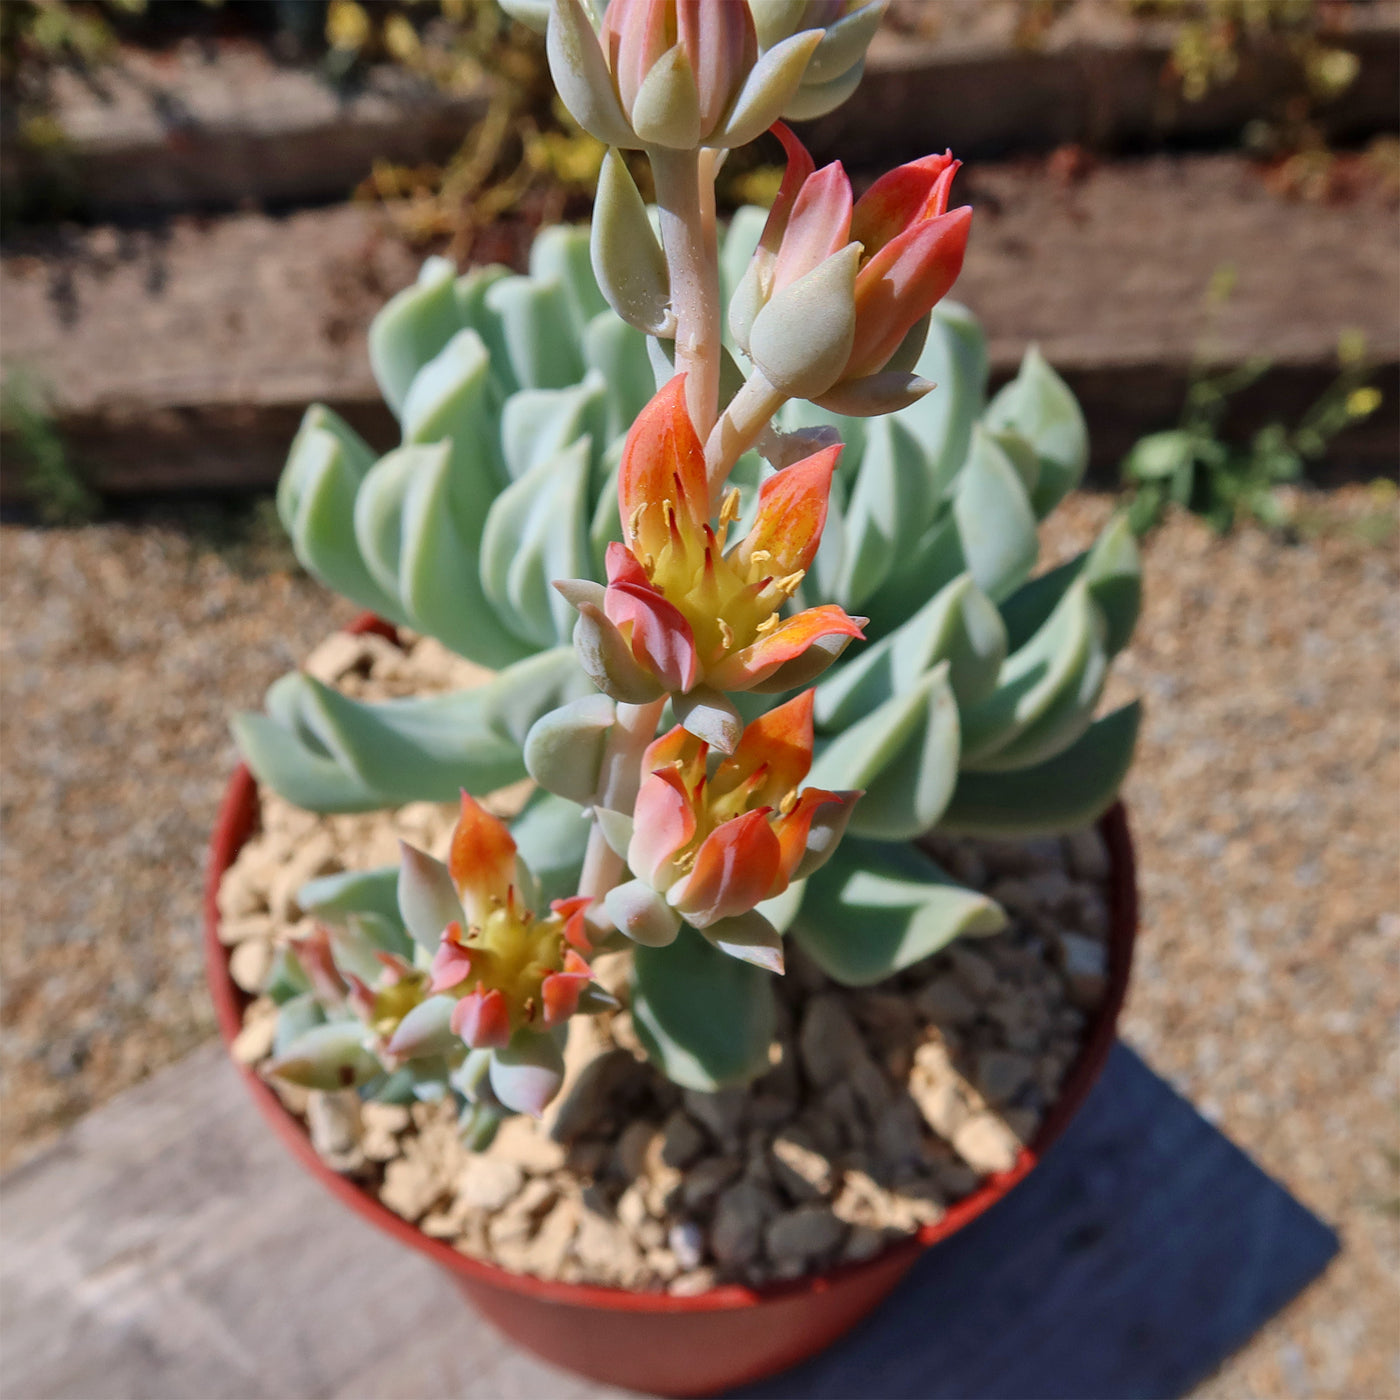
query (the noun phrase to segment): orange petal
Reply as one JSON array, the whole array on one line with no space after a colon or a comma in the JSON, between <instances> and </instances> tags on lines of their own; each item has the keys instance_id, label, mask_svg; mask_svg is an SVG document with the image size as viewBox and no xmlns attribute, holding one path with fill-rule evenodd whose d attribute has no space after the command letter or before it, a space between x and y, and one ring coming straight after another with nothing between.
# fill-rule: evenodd
<instances>
[{"instance_id":1,"label":"orange petal","mask_svg":"<svg viewBox=\"0 0 1400 1400\"><path fill-rule=\"evenodd\" d=\"M743 914L767 897L779 869L781 854L779 842L768 820L769 808L753 810L722 824L701 842L691 873L676 885L671 903L694 927L703 928L720 919Z\"/></svg>"},{"instance_id":2,"label":"orange petal","mask_svg":"<svg viewBox=\"0 0 1400 1400\"><path fill-rule=\"evenodd\" d=\"M788 813L779 817L774 823L774 829L781 849L780 870L780 883L771 891L772 895L780 894L787 885L805 853L808 836L814 816L819 808L831 802L841 803L844 799L840 794L816 788L807 788L801 792L796 803Z\"/></svg>"},{"instance_id":3,"label":"orange petal","mask_svg":"<svg viewBox=\"0 0 1400 1400\"><path fill-rule=\"evenodd\" d=\"M591 978L590 968L571 949L566 956L564 971L547 974L541 984L544 1025L551 1028L561 1024L576 1012L581 993Z\"/></svg>"},{"instance_id":4,"label":"orange petal","mask_svg":"<svg viewBox=\"0 0 1400 1400\"><path fill-rule=\"evenodd\" d=\"M703 448L686 409L685 377L682 373L664 385L641 412L626 437L619 472L619 505L624 541L636 556L657 555L670 539L662 507L664 501L673 503L681 533L701 537L710 510Z\"/></svg>"},{"instance_id":5,"label":"orange petal","mask_svg":"<svg viewBox=\"0 0 1400 1400\"><path fill-rule=\"evenodd\" d=\"M856 328L853 346L843 380L861 378L882 370L912 327L951 289L962 267L972 214L971 207L965 206L904 231L884 247L857 273L855 292Z\"/></svg>"},{"instance_id":6,"label":"orange petal","mask_svg":"<svg viewBox=\"0 0 1400 1400\"><path fill-rule=\"evenodd\" d=\"M504 903L515 876L516 846L507 827L463 790L459 817L453 832L448 862L449 872L471 923L480 925L495 904Z\"/></svg>"},{"instance_id":7,"label":"orange petal","mask_svg":"<svg viewBox=\"0 0 1400 1400\"><path fill-rule=\"evenodd\" d=\"M706 682L724 691L743 691L765 679L786 662L802 654L820 637L836 634L862 639L864 634L859 625L837 605L825 604L804 611L784 621L756 642L734 653L710 671Z\"/></svg>"},{"instance_id":8,"label":"orange petal","mask_svg":"<svg viewBox=\"0 0 1400 1400\"><path fill-rule=\"evenodd\" d=\"M736 556L741 566L746 568L755 550L768 551L772 562L764 566L764 572L780 576L807 569L816 555L827 516L831 479L843 445L836 444L784 468L767 478L760 488L758 509L752 529L737 547Z\"/></svg>"},{"instance_id":9,"label":"orange petal","mask_svg":"<svg viewBox=\"0 0 1400 1400\"><path fill-rule=\"evenodd\" d=\"M498 988L487 991L477 990L459 1000L453 1010L450 1020L451 1029L473 1048L493 1048L506 1046L510 1039L510 1021L508 1005L502 992Z\"/></svg>"},{"instance_id":10,"label":"orange petal","mask_svg":"<svg viewBox=\"0 0 1400 1400\"><path fill-rule=\"evenodd\" d=\"M862 244L866 261L902 231L945 213L952 179L960 165L949 151L941 155L931 155L892 170L875 182L856 204L852 213L850 237Z\"/></svg>"},{"instance_id":11,"label":"orange petal","mask_svg":"<svg viewBox=\"0 0 1400 1400\"><path fill-rule=\"evenodd\" d=\"M687 768L691 767L697 756L703 759L704 745L681 726L677 725L653 741L644 752L641 767L642 773L650 773L664 766L678 762Z\"/></svg>"},{"instance_id":12,"label":"orange petal","mask_svg":"<svg viewBox=\"0 0 1400 1400\"><path fill-rule=\"evenodd\" d=\"M787 222L774 268L773 291L778 291L814 269L850 242L849 232L852 209L851 185L840 162L834 162L808 177L798 194Z\"/></svg>"},{"instance_id":13,"label":"orange petal","mask_svg":"<svg viewBox=\"0 0 1400 1400\"><path fill-rule=\"evenodd\" d=\"M695 835L697 819L693 804L681 774L673 765L649 773L642 781L634 808L634 828L628 851L628 863L634 874L654 887L663 890L671 882L662 878L668 861L687 845Z\"/></svg>"},{"instance_id":14,"label":"orange petal","mask_svg":"<svg viewBox=\"0 0 1400 1400\"><path fill-rule=\"evenodd\" d=\"M764 771L761 783L755 786L749 797L749 805L777 807L784 797L796 788L810 768L813 748L813 690L808 689L789 701L769 711L747 726L733 755L721 762L710 785L710 791L717 797L727 794L762 767Z\"/></svg>"}]
</instances>

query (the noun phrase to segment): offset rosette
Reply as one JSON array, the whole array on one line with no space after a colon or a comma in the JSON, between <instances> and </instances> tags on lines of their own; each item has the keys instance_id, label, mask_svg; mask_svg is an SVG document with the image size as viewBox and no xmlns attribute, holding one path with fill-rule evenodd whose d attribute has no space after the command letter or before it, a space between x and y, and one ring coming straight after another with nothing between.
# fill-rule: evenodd
<instances>
[{"instance_id":1,"label":"offset rosette","mask_svg":"<svg viewBox=\"0 0 1400 1400\"><path fill-rule=\"evenodd\" d=\"M519 866L515 842L506 826L464 792L447 865L405 844L400 874L399 905L409 932L421 945L436 945L427 991L431 994L420 1011L404 1017L387 1046L394 1055L413 1055L425 1041L438 1042L445 1028L475 1051L491 1050L490 1087L505 1108L538 1114L557 1090L563 1071L554 1033L587 1001L589 1009L598 1009L607 996L590 981L583 913L590 901L581 897L553 901L547 916L536 916L521 889L529 877Z\"/></svg>"},{"instance_id":2,"label":"offset rosette","mask_svg":"<svg viewBox=\"0 0 1400 1400\"><path fill-rule=\"evenodd\" d=\"M813 742L813 694L810 690L758 718L746 728L734 752L709 773L708 746L679 725L653 742L643 757L643 779L632 821L618 813L599 813L604 829L637 878L608 892L604 907L622 932L647 946L665 946L675 939L684 920L724 952L774 971L782 971L781 937L756 907L822 866L840 840L858 793L798 787L811 766Z\"/></svg>"},{"instance_id":3,"label":"offset rosette","mask_svg":"<svg viewBox=\"0 0 1400 1400\"><path fill-rule=\"evenodd\" d=\"M581 664L601 690L618 700L642 704L669 693L684 727L719 750L733 752L742 722L724 693L756 690L778 693L808 682L828 667L860 632L862 622L829 603L785 617L782 612L810 567L819 545L839 446L828 448L773 475L761 487L754 525L745 538L726 549L728 532L738 515L738 491L729 492L715 527L710 524L704 453L686 410L684 376L677 376L655 396L627 436L618 486L624 542L608 546L606 587L582 579L555 584L581 614L573 639Z\"/></svg>"},{"instance_id":4,"label":"offset rosette","mask_svg":"<svg viewBox=\"0 0 1400 1400\"><path fill-rule=\"evenodd\" d=\"M880 179L854 203L850 182L839 161L816 171L810 154L781 123L774 128L789 156L784 180L753 257L730 305L730 326L735 338L771 385L787 397L812 399L833 412L860 416L887 413L914 401L933 386L911 372L923 346L929 312L951 289L961 269L971 222L971 207L947 210L952 181L960 165L948 152L903 165Z\"/></svg>"}]
</instances>

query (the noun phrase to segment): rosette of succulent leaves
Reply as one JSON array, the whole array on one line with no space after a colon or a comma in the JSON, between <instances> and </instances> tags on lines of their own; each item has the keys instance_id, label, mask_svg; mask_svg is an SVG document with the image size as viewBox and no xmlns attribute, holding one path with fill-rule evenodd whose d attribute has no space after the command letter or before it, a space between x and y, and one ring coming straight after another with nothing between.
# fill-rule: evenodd
<instances>
[{"instance_id":1,"label":"rosette of succulent leaves","mask_svg":"<svg viewBox=\"0 0 1400 1400\"><path fill-rule=\"evenodd\" d=\"M713 214L714 146L752 139L783 114L841 100L850 83L849 42L824 65L840 83L814 81L791 55L824 53L797 21L755 60L747 26L727 52L742 68L707 116L712 147L665 129L652 68L692 100L697 87L680 40L660 59L627 51L628 29L664 0L613 0L620 48L576 0L528 16L548 23L556 82L580 122L611 142L592 226L542 229L523 273L430 260L369 328L371 368L402 430L401 444L380 457L328 407L311 407L292 445L276 501L301 563L319 580L390 623L434 638L495 676L463 692L364 704L300 672L271 686L264 713L237 716L236 736L256 779L298 806L323 814L452 801L534 777L539 785L509 829L534 904L590 898L582 954L636 940L630 1010L646 1051L673 1080L702 1090L743 1081L766 1068L784 939L843 984L872 985L960 937L998 930L1005 915L984 894L959 886L915 843L930 830L1001 838L1061 833L1094 821L1114 800L1135 746L1138 705L1098 714L1110 662L1127 641L1140 607L1139 557L1125 521L1115 518L1085 554L1038 572L1038 525L1080 481L1088 455L1085 421L1069 389L1033 347L1014 378L989 398L985 340L971 312L942 297L962 255L947 248L906 333L855 369L848 321L879 221L943 218L954 161L931 157L892 174L883 206L851 205L839 166L818 172L785 128L789 174L773 214L745 207L717 234ZM741 540L759 516L763 487L840 442L814 558L778 601L783 618L817 608L850 622L840 640L779 693L637 694L607 684L577 604L610 629L627 614L600 604L635 533L619 513L619 475L629 432L680 371L728 527ZM536 1108L556 1085L564 1024L528 1024L533 1000L491 1036L477 1011L451 1010L429 972L436 936L394 866L318 879L298 899L329 933L322 959L361 979L359 1008L313 953L282 950L269 991L283 1006L276 1054L290 1078L387 1097L455 1095L476 1141L511 1107ZM810 726L812 790L844 796L820 859L792 857L759 898L695 896L698 873L631 839L641 749L684 719L663 759L721 792L739 780L722 765L739 729L785 706ZM654 166L662 208L645 208L617 147L641 147ZM391 1050L396 1019L430 998L441 1003L433 1033ZM541 1070L525 1096L492 1090L492 1057ZM879 4L845 14L863 54ZM459 883L441 892L444 911L471 905ZM915 181L923 212L904 206L898 178ZM725 340L718 355L696 333L695 318ZM641 906L607 893L642 886Z\"/></svg>"}]
</instances>

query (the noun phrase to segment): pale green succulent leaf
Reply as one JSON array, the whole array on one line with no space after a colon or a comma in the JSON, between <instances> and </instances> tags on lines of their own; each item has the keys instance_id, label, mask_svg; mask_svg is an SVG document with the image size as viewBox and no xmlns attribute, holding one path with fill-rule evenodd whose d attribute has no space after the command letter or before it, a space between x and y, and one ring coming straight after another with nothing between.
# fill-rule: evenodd
<instances>
[{"instance_id":1,"label":"pale green succulent leaf","mask_svg":"<svg viewBox=\"0 0 1400 1400\"><path fill-rule=\"evenodd\" d=\"M383 1071L379 1061L364 1045L365 1030L358 1022L337 1021L311 1027L298 1036L266 1066L268 1073L305 1088L327 1091L348 1089L364 1084Z\"/></svg>"},{"instance_id":2,"label":"pale green succulent leaf","mask_svg":"<svg viewBox=\"0 0 1400 1400\"><path fill-rule=\"evenodd\" d=\"M963 717L962 762L966 768L1005 768L1038 761L1070 743L1088 726L1106 671L1105 628L1100 611L1088 593L1087 584L1082 579L1071 586L1048 619L1030 640L1004 663L995 691L979 704L968 708Z\"/></svg>"},{"instance_id":3,"label":"pale green succulent leaf","mask_svg":"<svg viewBox=\"0 0 1400 1400\"><path fill-rule=\"evenodd\" d=\"M616 716L615 704L606 695L589 695L572 701L540 717L528 732L524 747L524 759L530 777L544 789L582 805L591 804L598 789L604 753Z\"/></svg>"},{"instance_id":4,"label":"pale green succulent leaf","mask_svg":"<svg viewBox=\"0 0 1400 1400\"><path fill-rule=\"evenodd\" d=\"M290 448L277 488L275 502L279 519L289 534L293 533L306 475L319 460L323 450L302 453L303 439L323 433L329 433L342 447L342 460L358 484L376 460L373 451L344 419L324 405L314 404L306 410Z\"/></svg>"},{"instance_id":5,"label":"pale green succulent leaf","mask_svg":"<svg viewBox=\"0 0 1400 1400\"><path fill-rule=\"evenodd\" d=\"M619 102L602 48L587 11L579 0L553 0L547 25L547 55L554 86L566 108L584 130L607 145L632 148L639 144Z\"/></svg>"},{"instance_id":6,"label":"pale green succulent leaf","mask_svg":"<svg viewBox=\"0 0 1400 1400\"><path fill-rule=\"evenodd\" d=\"M585 329L583 347L585 360L590 370L598 376L605 388L603 432L598 441L613 444L627 431L654 394L656 388L644 335L620 320L609 310L593 318Z\"/></svg>"},{"instance_id":7,"label":"pale green succulent leaf","mask_svg":"<svg viewBox=\"0 0 1400 1400\"><path fill-rule=\"evenodd\" d=\"M230 724L239 750L257 780L293 804L306 810L320 812L359 812L387 805L390 799L341 766L334 758L310 745L300 734L264 715L251 712L236 713Z\"/></svg>"},{"instance_id":8,"label":"pale green succulent leaf","mask_svg":"<svg viewBox=\"0 0 1400 1400\"><path fill-rule=\"evenodd\" d=\"M979 837L1016 838L1052 835L1088 826L1112 805L1131 764L1141 715L1140 702L1134 702L1095 721L1075 743L1044 763L1003 772L963 772L939 826L950 833Z\"/></svg>"},{"instance_id":9,"label":"pale green succulent leaf","mask_svg":"<svg viewBox=\"0 0 1400 1400\"><path fill-rule=\"evenodd\" d=\"M386 401L396 415L400 415L414 378L461 327L455 292L456 269L448 259L433 257L426 260L415 283L396 294L372 320L368 333L368 350L372 372Z\"/></svg>"},{"instance_id":10,"label":"pale green succulent leaf","mask_svg":"<svg viewBox=\"0 0 1400 1400\"><path fill-rule=\"evenodd\" d=\"M712 138L713 144L729 147L746 145L768 130L795 102L814 52L819 47L822 35L819 31L806 31L791 35L766 51L752 68L719 131Z\"/></svg>"},{"instance_id":11,"label":"pale green succulent leaf","mask_svg":"<svg viewBox=\"0 0 1400 1400\"><path fill-rule=\"evenodd\" d=\"M1031 443L1040 460L1040 479L1031 500L1037 518L1042 518L1078 485L1088 464L1089 448L1087 428L1079 404L1061 377L1050 367L1036 346L1029 347L1016 377L1001 389L989 405L983 420L992 431L1010 428Z\"/></svg>"},{"instance_id":12,"label":"pale green succulent leaf","mask_svg":"<svg viewBox=\"0 0 1400 1400\"><path fill-rule=\"evenodd\" d=\"M489 499L507 480L500 452L501 389L492 372L489 351L477 332L469 329L459 332L418 374L410 387L403 409L403 442L429 444L449 440L453 459L454 492L459 500L478 504Z\"/></svg>"},{"instance_id":13,"label":"pale green succulent leaf","mask_svg":"<svg viewBox=\"0 0 1400 1400\"><path fill-rule=\"evenodd\" d=\"M591 826L578 804L542 791L536 793L511 825L519 856L527 864L539 887L540 899L537 910L547 907L550 901L576 895Z\"/></svg>"},{"instance_id":14,"label":"pale green succulent leaf","mask_svg":"<svg viewBox=\"0 0 1400 1400\"><path fill-rule=\"evenodd\" d=\"M415 466L402 500L400 527L399 591L415 627L438 638L452 649L485 667L504 667L530 656L533 648L506 625L484 589L474 522L464 527L463 516L471 517L472 509L457 494L454 478L457 463L447 443L419 450L426 455Z\"/></svg>"},{"instance_id":15,"label":"pale green succulent leaf","mask_svg":"<svg viewBox=\"0 0 1400 1400\"><path fill-rule=\"evenodd\" d=\"M769 1048L775 1031L772 974L715 949L695 930L683 926L675 942L663 948L635 947L632 1006L634 1026L650 1060L676 1084L704 1092L747 1081L767 1069Z\"/></svg>"},{"instance_id":16,"label":"pale green succulent leaf","mask_svg":"<svg viewBox=\"0 0 1400 1400\"><path fill-rule=\"evenodd\" d=\"M580 224L550 224L541 229L532 243L529 255L529 276L542 282L557 281L563 286L573 317L576 337L581 337L586 326L598 315L608 309L608 303L595 277L591 263L589 226Z\"/></svg>"},{"instance_id":17,"label":"pale green succulent leaf","mask_svg":"<svg viewBox=\"0 0 1400 1400\"><path fill-rule=\"evenodd\" d=\"M1035 517L1021 479L1006 452L985 432L975 429L966 465L958 476L953 506L961 551L970 572L984 592L996 602L1009 595L1028 577L1038 557L1039 547Z\"/></svg>"},{"instance_id":18,"label":"pale green succulent leaf","mask_svg":"<svg viewBox=\"0 0 1400 1400\"><path fill-rule=\"evenodd\" d=\"M803 82L784 108L782 115L785 120L799 122L811 120L829 113L842 104L856 91L863 77L865 62L863 57L846 72L825 82L815 83Z\"/></svg>"},{"instance_id":19,"label":"pale green succulent leaf","mask_svg":"<svg viewBox=\"0 0 1400 1400\"><path fill-rule=\"evenodd\" d=\"M953 789L958 764L959 718L945 663L939 664L906 693L895 695L828 743L817 756L809 778L810 785L833 790L862 790L865 794L855 806L849 828L853 834L885 840L908 840L932 828Z\"/></svg>"},{"instance_id":20,"label":"pale green succulent leaf","mask_svg":"<svg viewBox=\"0 0 1400 1400\"><path fill-rule=\"evenodd\" d=\"M935 953L961 934L994 934L1006 925L1005 913L990 898L952 882L932 860L912 845L847 839L824 868L808 879L806 896L789 934L828 976L845 985L872 985Z\"/></svg>"},{"instance_id":21,"label":"pale green succulent leaf","mask_svg":"<svg viewBox=\"0 0 1400 1400\"><path fill-rule=\"evenodd\" d=\"M985 340L978 321L961 305L946 300L934 308L925 345L913 367L920 376L935 383L935 389L897 415L897 421L919 438L929 456L935 500L945 494L967 457L973 426L985 404L988 369Z\"/></svg>"},{"instance_id":22,"label":"pale green succulent leaf","mask_svg":"<svg viewBox=\"0 0 1400 1400\"><path fill-rule=\"evenodd\" d=\"M373 914L402 926L397 891L399 866L389 865L373 869L346 871L319 877L304 884L297 893L296 902L303 912L327 922L340 923L351 914Z\"/></svg>"},{"instance_id":23,"label":"pale green succulent leaf","mask_svg":"<svg viewBox=\"0 0 1400 1400\"><path fill-rule=\"evenodd\" d=\"M508 362L521 388L567 388L577 384L584 374L582 356L573 325L573 311L562 281L540 282L524 275L504 277L494 282L485 292L484 305L500 318Z\"/></svg>"},{"instance_id":24,"label":"pale green succulent leaf","mask_svg":"<svg viewBox=\"0 0 1400 1400\"><path fill-rule=\"evenodd\" d=\"M323 428L303 429L297 438L283 480L297 476L296 512L288 527L297 558L306 570L327 586L389 621L400 623L408 619L396 595L385 590L370 571L356 541L353 524L360 479L350 465L342 440Z\"/></svg>"},{"instance_id":25,"label":"pale green succulent leaf","mask_svg":"<svg viewBox=\"0 0 1400 1400\"><path fill-rule=\"evenodd\" d=\"M670 309L669 276L664 252L652 228L645 205L623 157L614 149L605 156L598 184L591 233L592 270L609 305L624 322L646 334L662 335L673 332L675 321Z\"/></svg>"},{"instance_id":26,"label":"pale green succulent leaf","mask_svg":"<svg viewBox=\"0 0 1400 1400\"><path fill-rule=\"evenodd\" d=\"M1090 594L1103 613L1106 626L1104 645L1111 657L1126 647L1140 611L1142 590L1140 553L1126 511L1112 517L1091 549L1026 583L1000 606L1013 650L1025 644L1043 624L1071 586L1082 575L1087 581Z\"/></svg>"},{"instance_id":27,"label":"pale green succulent leaf","mask_svg":"<svg viewBox=\"0 0 1400 1400\"><path fill-rule=\"evenodd\" d=\"M940 661L949 662L949 683L960 706L977 703L993 689L1007 650L1006 635L997 611L968 574L946 585L897 630L869 646L823 678L816 688L814 716L820 733L837 734L898 693L905 692Z\"/></svg>"},{"instance_id":28,"label":"pale green succulent leaf","mask_svg":"<svg viewBox=\"0 0 1400 1400\"><path fill-rule=\"evenodd\" d=\"M589 536L592 508L588 490L590 475L589 443L585 440L540 463L503 491L490 508L482 538L481 579L488 599L515 634L537 646L550 647L570 638L577 617L572 607L552 586L554 580L586 577L592 563Z\"/></svg>"},{"instance_id":29,"label":"pale green succulent leaf","mask_svg":"<svg viewBox=\"0 0 1400 1400\"><path fill-rule=\"evenodd\" d=\"M868 428L858 471L844 511L844 535L841 565L833 597L848 610L856 609L879 588L894 567L894 561L908 556L931 521L935 504L926 453L917 438L894 417L874 418Z\"/></svg>"},{"instance_id":30,"label":"pale green succulent leaf","mask_svg":"<svg viewBox=\"0 0 1400 1400\"><path fill-rule=\"evenodd\" d=\"M510 269L498 263L472 268L456 280L454 294L461 326L476 331L488 350L493 374L504 393L509 394L519 389L520 385L511 366L501 317L486 304L487 293L495 283L512 275Z\"/></svg>"},{"instance_id":31,"label":"pale green succulent leaf","mask_svg":"<svg viewBox=\"0 0 1400 1400\"><path fill-rule=\"evenodd\" d=\"M582 383L563 389L520 390L506 401L500 420L501 439L509 480L516 481L574 446L583 436L590 436L595 446L604 440L607 414L603 381L591 372ZM484 514L490 497L478 503L478 509Z\"/></svg>"}]
</instances>

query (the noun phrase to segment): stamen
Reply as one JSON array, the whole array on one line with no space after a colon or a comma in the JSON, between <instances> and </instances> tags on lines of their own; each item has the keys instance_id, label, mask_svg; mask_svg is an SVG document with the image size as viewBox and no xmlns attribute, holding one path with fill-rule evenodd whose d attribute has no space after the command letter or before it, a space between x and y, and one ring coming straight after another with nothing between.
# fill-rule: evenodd
<instances>
[{"instance_id":1,"label":"stamen","mask_svg":"<svg viewBox=\"0 0 1400 1400\"><path fill-rule=\"evenodd\" d=\"M735 635L733 629L725 619L719 618L718 624L722 645L726 651L732 650L735 642Z\"/></svg>"},{"instance_id":2,"label":"stamen","mask_svg":"<svg viewBox=\"0 0 1400 1400\"><path fill-rule=\"evenodd\" d=\"M779 805L779 814L785 817L789 815L799 802L799 795L795 787L783 797Z\"/></svg>"},{"instance_id":3,"label":"stamen","mask_svg":"<svg viewBox=\"0 0 1400 1400\"><path fill-rule=\"evenodd\" d=\"M634 538L640 534L640 524L650 503L641 501L632 511L628 521L629 533Z\"/></svg>"},{"instance_id":4,"label":"stamen","mask_svg":"<svg viewBox=\"0 0 1400 1400\"><path fill-rule=\"evenodd\" d=\"M798 570L778 580L776 585L779 591L785 597L790 597L800 585L805 575L806 570Z\"/></svg>"},{"instance_id":5,"label":"stamen","mask_svg":"<svg viewBox=\"0 0 1400 1400\"><path fill-rule=\"evenodd\" d=\"M778 626L780 621L779 615L774 611L755 628L757 636L763 636Z\"/></svg>"}]
</instances>

